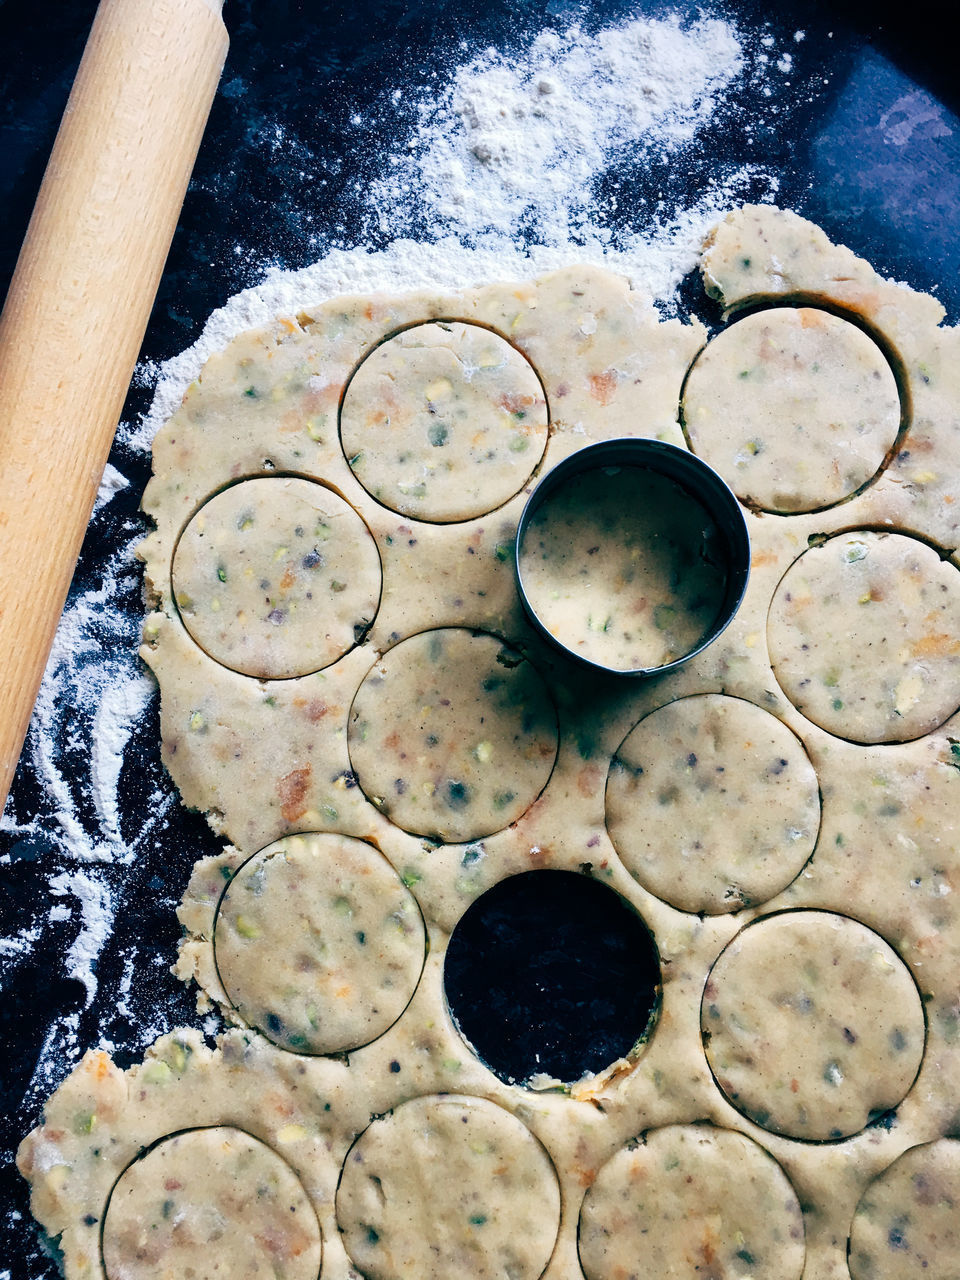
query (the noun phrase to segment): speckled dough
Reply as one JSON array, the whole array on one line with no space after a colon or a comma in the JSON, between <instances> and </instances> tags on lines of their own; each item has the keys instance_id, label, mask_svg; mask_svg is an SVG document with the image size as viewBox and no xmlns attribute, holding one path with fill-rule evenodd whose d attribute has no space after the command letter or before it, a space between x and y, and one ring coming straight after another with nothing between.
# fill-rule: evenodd
<instances>
[{"instance_id":1,"label":"speckled dough","mask_svg":"<svg viewBox=\"0 0 960 1280\"><path fill-rule=\"evenodd\" d=\"M186 1129L239 1126L272 1150L299 1178L323 1235L322 1280L378 1279L387 1241L414 1252L401 1280L428 1278L444 1250L478 1249L438 1273L448 1280L497 1263L497 1238L546 1280L583 1280L577 1234L585 1196L603 1208L604 1168L660 1148L653 1132L709 1123L711 1138L688 1185L663 1168L650 1211L675 1224L689 1213L698 1227L675 1275L752 1277L779 1221L785 1277L798 1258L795 1201L803 1205L803 1280L850 1280L846 1248L861 1197L906 1151L956 1134L960 1075L960 695L956 683L956 549L960 540L960 328L944 326L940 303L889 281L792 212L748 205L713 230L702 257L705 285L726 310L810 299L877 332L902 382L905 423L892 453L856 493L783 517L746 510L753 562L742 605L723 635L671 674L637 682L598 673L563 656L526 621L514 583L514 534L533 479L591 442L633 435L684 445L678 414L685 375L708 337L700 321L666 320L624 280L591 266L458 292L338 298L238 337L209 362L157 439L144 508L157 525L141 548L151 606L142 651L159 682L163 758L182 796L231 844L196 864L177 914L183 929L176 974L197 984L204 1027L215 1004L231 1024L212 1045L190 1027L160 1037L125 1071L93 1049L56 1089L18 1155L36 1217L59 1242L69 1280L103 1280L100 1233L112 1188L141 1152ZM520 1087L492 1073L453 1025L442 981L448 939L472 903L509 875L571 872L603 883L642 917L656 946L663 1001L650 1036L625 1056L565 1084L539 1073ZM323 669L285 679L258 678L217 663L190 635L171 595L171 567L180 532L214 495L249 481L293 476L340 493L374 538L382 567L382 598L364 639ZM401 1016L373 1040L340 1054L300 1050L270 1040L275 984L300 983L298 905L277 879L284 918L258 921L277 958L247 966L267 1034L240 1021L215 964L215 920L228 881L278 839L361 840L416 899L428 939L423 969ZM392 510L365 490L340 447L339 408L356 369L393 337L451 317L468 318L528 365L550 407L549 439L539 427L502 488L487 488L482 462L438 488L452 523L433 523ZM638 844L637 878L623 834L645 822L644 774L623 781L621 822L607 827L611 762L635 728L664 739L637 761L667 794L676 829L662 828L663 867ZM742 833L773 851L788 810L816 824L810 761L822 805L811 856L806 834L767 879L765 858L728 863ZM419 1125L392 1127L443 1096L442 1121L458 1133L499 1119L475 1151L450 1139L434 1159ZM376 1150L386 1203L367 1178L355 1222L337 1192L364 1171L348 1159L382 1132L395 1137ZM676 865L677 850L707 833L720 861ZM708 761L735 775L725 794L693 780ZM754 1214L733 1215L752 1173L759 1173ZM901 1212L919 1216L924 1187L911 1177ZM869 553L820 572L851 538ZM941 1229L932 1215L912 1217L916 1242ZM657 1224L641 1240L652 1247L681 1237ZM492 1163L504 1133L521 1162ZM503 680L504 707L483 683L485 671ZM804 609L785 594L809 575ZM454 440L439 446L421 436L421 455L440 457ZM492 1217L479 1202L509 1184ZM500 505L465 519L464 500ZM720 1191L713 1172L729 1163L736 1173ZM726 911L728 887L752 899ZM900 1230L884 1207L875 1231ZM594 1009L604 1005L606 978L596 977Z\"/></svg>"},{"instance_id":2,"label":"speckled dough","mask_svg":"<svg viewBox=\"0 0 960 1280\"><path fill-rule=\"evenodd\" d=\"M897 436L902 408L892 368L875 342L854 324L819 308L787 306L755 312L720 332L706 347L692 367L683 395L684 425L693 450L720 473L741 499L770 512L790 513L821 508L850 496L876 473Z\"/></svg>"},{"instance_id":3,"label":"speckled dough","mask_svg":"<svg viewBox=\"0 0 960 1280\"><path fill-rule=\"evenodd\" d=\"M423 965L425 941L423 922L416 902L381 854L362 841L330 835L308 835L283 838L244 864L228 882L216 916L214 942L217 970L232 1004L249 1026L256 1027L281 1047L303 1053L331 1053L354 1049L380 1035L399 1018L411 997Z\"/></svg>"},{"instance_id":4,"label":"speckled dough","mask_svg":"<svg viewBox=\"0 0 960 1280\"><path fill-rule=\"evenodd\" d=\"M960 573L929 546L903 535L857 530L812 546L790 567L774 593L768 620L768 643L776 678L797 708L825 730L861 743L911 740L941 724L960 704Z\"/></svg>"},{"instance_id":5,"label":"speckled dough","mask_svg":"<svg viewBox=\"0 0 960 1280\"><path fill-rule=\"evenodd\" d=\"M223 1126L184 1132L166 1139L126 1168L111 1195L103 1230L103 1259L108 1280L167 1280L171 1277L193 1277L197 1280L228 1276L233 1280L271 1276L271 1280L316 1280L320 1267L322 1247L316 1215L295 1172L270 1148L239 1129Z\"/></svg>"},{"instance_id":6,"label":"speckled dough","mask_svg":"<svg viewBox=\"0 0 960 1280\"><path fill-rule=\"evenodd\" d=\"M758 1145L742 1134L703 1125L676 1125L652 1131L621 1149L603 1166L585 1195L579 1226L580 1257L587 1280L625 1280L628 1276L654 1280L706 1276L714 1280L799 1280L805 1257L803 1219L796 1195L779 1165Z\"/></svg>"},{"instance_id":7,"label":"speckled dough","mask_svg":"<svg viewBox=\"0 0 960 1280\"><path fill-rule=\"evenodd\" d=\"M898 1105L917 1076L924 1046L924 1018L919 995L908 969L883 939L856 921L829 912L796 912L763 918L746 929L724 950L711 972L702 998L701 1025L707 1056L720 1088L739 1110L765 1129L802 1139L829 1140L857 1133L871 1118Z\"/></svg>"},{"instance_id":8,"label":"speckled dough","mask_svg":"<svg viewBox=\"0 0 960 1280\"><path fill-rule=\"evenodd\" d=\"M482 327L456 322L439 322L408 329L378 346L366 357L347 387L340 422L342 444L351 469L369 493L392 510L424 520L442 522L465 520L499 507L521 488L541 458L547 437L547 411L542 386L528 361L501 337Z\"/></svg>"},{"instance_id":9,"label":"speckled dough","mask_svg":"<svg viewBox=\"0 0 960 1280\"><path fill-rule=\"evenodd\" d=\"M538 1280L551 1256L559 1223L560 1199L556 1175L544 1149L516 1118L492 1103L475 1097L419 1097L371 1124L348 1156L337 1196L337 1217L350 1257L369 1280L450 1280L451 1276L467 1280Z\"/></svg>"},{"instance_id":10,"label":"speckled dough","mask_svg":"<svg viewBox=\"0 0 960 1280\"><path fill-rule=\"evenodd\" d=\"M318 670L337 660L364 636L376 614L382 584L377 547L359 516L341 497L319 484L293 477L248 479L217 494L194 515L180 537L172 565L172 590L184 624L197 643L214 659L235 670L261 678L289 678Z\"/></svg>"},{"instance_id":11,"label":"speckled dough","mask_svg":"<svg viewBox=\"0 0 960 1280\"><path fill-rule=\"evenodd\" d=\"M444 629L413 636L388 652L363 680L351 709L349 735L350 759L365 794L404 830L452 841L474 840L511 824L533 803L550 776L557 750L556 712L542 679L531 663L493 636L472 634L462 629Z\"/></svg>"},{"instance_id":12,"label":"speckled dough","mask_svg":"<svg viewBox=\"0 0 960 1280\"><path fill-rule=\"evenodd\" d=\"M922 1275L925 1280L955 1280L960 1264L960 1140L945 1138L910 1149L868 1186L858 1205L851 1232L849 1258L852 1280L913 1280Z\"/></svg>"},{"instance_id":13,"label":"speckled dough","mask_svg":"<svg viewBox=\"0 0 960 1280\"><path fill-rule=\"evenodd\" d=\"M710 693L677 700L651 713L626 737L613 758L606 788L607 831L629 872L650 891L683 910L719 913L763 902L793 879L813 851L820 823L820 804L816 774L799 740L782 722L749 702Z\"/></svg>"},{"instance_id":14,"label":"speckled dough","mask_svg":"<svg viewBox=\"0 0 960 1280\"><path fill-rule=\"evenodd\" d=\"M694 651L719 614L726 586L725 569L710 556L720 535L705 507L672 479L640 467L609 467L573 475L546 498L527 523L520 548L519 569L529 603L546 629L573 653L615 671L635 671L662 666Z\"/></svg>"}]
</instances>

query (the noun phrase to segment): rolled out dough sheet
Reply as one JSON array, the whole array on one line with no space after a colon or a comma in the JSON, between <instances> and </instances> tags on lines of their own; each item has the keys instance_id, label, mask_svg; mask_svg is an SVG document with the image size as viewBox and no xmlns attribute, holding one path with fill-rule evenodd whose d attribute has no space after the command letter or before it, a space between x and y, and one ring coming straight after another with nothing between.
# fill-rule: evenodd
<instances>
[{"instance_id":1,"label":"rolled out dough sheet","mask_svg":"<svg viewBox=\"0 0 960 1280\"><path fill-rule=\"evenodd\" d=\"M700 322L665 321L623 281L591 267L466 292L343 299L240 337L210 362L156 442L145 508L157 525L142 547L153 610L144 629L144 655L161 683L163 756L187 804L202 810L231 844L196 867L178 913L185 932L176 968L231 1024L212 1049L191 1029L164 1036L127 1072L93 1051L56 1092L18 1154L37 1218L60 1240L69 1277L154 1276L120 1207L129 1191L138 1221L165 1209L165 1160L203 1146L210 1177L188 1190L190 1221L213 1203L240 1251L265 1233L240 1197L225 1209L215 1135L239 1132L307 1226L292 1276L321 1272L323 1280L508 1276L565 1280L689 1276L878 1280L953 1275L960 1168L954 1151L960 1078L960 691L957 547L960 543L960 339L935 300L890 282L794 213L748 205L713 230L702 256L705 285L732 316L747 304L759 314L711 337ZM523 621L510 562L518 517L537 476L588 442L631 434L685 444L684 430L748 500L753 572L739 615L719 640L669 677L637 684L585 673L546 647ZM573 1081L502 1082L458 1035L443 994L443 950L465 908L506 876L557 868L601 879L640 913L655 941L662 973L662 1008L648 1041L598 1074ZM270 534L284 602L232 507L222 522L214 504L253 485L287 485L299 494L334 495L367 561L320 592L335 641L281 667L250 665L238 611L304 619L321 548L291 505L268 503L293 526ZM815 409L811 436L779 430L751 390L791 358L790 397ZM184 587L187 549L205 511L230 552L195 561L202 587ZM735 373L738 423L710 419ZM255 562L251 604L232 590ZM872 426L850 412L865 396ZM833 372L819 369L825 334Z\"/></svg>"}]
</instances>

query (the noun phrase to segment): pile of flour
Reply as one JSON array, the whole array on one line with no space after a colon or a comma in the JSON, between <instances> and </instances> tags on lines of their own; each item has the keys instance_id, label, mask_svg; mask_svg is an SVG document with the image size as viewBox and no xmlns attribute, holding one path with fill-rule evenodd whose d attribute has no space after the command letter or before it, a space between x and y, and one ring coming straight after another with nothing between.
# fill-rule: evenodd
<instances>
[{"instance_id":1,"label":"pile of flour","mask_svg":"<svg viewBox=\"0 0 960 1280\"><path fill-rule=\"evenodd\" d=\"M411 95L397 90L352 123L359 147L377 150L376 136L396 139L387 155L380 148L357 243L328 245L318 262L302 271L265 270L260 280L213 314L193 347L162 366L141 365L138 380L155 386L152 406L141 420L121 424L114 465L106 470L96 520L108 519L115 497L129 486L122 459L140 459L209 354L245 328L349 292L420 287L465 287L486 281L526 277L576 261L604 262L669 311L678 283L693 267L705 229L742 198L772 199L778 190L775 174L751 164L716 172L685 200L662 200L632 216L629 188L621 190L615 227L598 187L610 174L634 164L671 162L682 167L704 130L735 111L743 84L784 83L791 58L767 37L749 44L729 23L708 18L689 23L668 18L639 18L590 33L577 27L536 33L522 51L491 48L448 69L447 78ZM46 802L37 814L19 814L12 799L2 817L3 848L34 840L55 851L58 865L46 874L50 921L72 920L75 937L64 959L65 970L84 984L88 1008L98 994L97 958L109 939L124 869L177 802L171 786L160 786L141 815L123 813L118 787L125 750L156 693L137 656L141 589L133 551L144 531L131 519L117 523L116 549L96 585L70 594L24 749ZM45 1094L78 1054L75 1013L50 1029L34 1078L34 1092ZM36 926L0 941L0 974L28 956L39 935ZM134 959L130 955L121 990L99 993L114 1015L125 1007ZM131 1020L131 1044L145 1044L165 1028L160 1010L153 1025Z\"/></svg>"}]
</instances>

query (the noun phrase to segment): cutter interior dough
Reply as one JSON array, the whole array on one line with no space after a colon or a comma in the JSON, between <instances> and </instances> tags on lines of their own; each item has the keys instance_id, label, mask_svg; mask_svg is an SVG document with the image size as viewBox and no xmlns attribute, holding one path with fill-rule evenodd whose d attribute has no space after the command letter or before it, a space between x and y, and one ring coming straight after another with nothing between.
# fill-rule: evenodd
<instances>
[{"instance_id":1,"label":"cutter interior dough","mask_svg":"<svg viewBox=\"0 0 960 1280\"><path fill-rule=\"evenodd\" d=\"M520 1267L552 1280L603 1276L605 1218L623 1207L606 1185L620 1166L692 1132L700 1145L678 1152L704 1190L698 1209L750 1168L792 1208L761 1218L762 1195L730 1240L736 1197L708 1219L715 1276L760 1275L772 1228L783 1231L782 1263L810 1280L844 1280L850 1236L855 1277L901 1275L903 1231L883 1207L898 1201L898 1157L928 1163L955 1131L960 1062L956 975L960 962L960 723L955 671L955 549L960 543L960 330L943 328L940 304L889 281L789 211L748 205L714 229L702 257L705 285L726 307L822 304L878 337L897 371L903 420L895 446L868 482L803 497L819 510L747 515L753 551L750 582L738 615L718 640L666 678L628 684L579 670L541 643L525 622L512 579L512 540L543 440L541 474L588 441L635 434L684 444L678 415L685 377L708 336L700 322L665 321L623 281L592 267L570 268L534 282L448 294L342 299L243 336L211 361L154 447L154 473L143 503L157 525L141 549L155 610L145 626L145 656L161 682L164 757L186 802L205 811L233 845L197 865L179 911L185 933L176 970L234 1023L211 1049L194 1030L164 1036L128 1071L91 1052L56 1092L19 1154L37 1218L60 1240L70 1277L102 1277L101 1233L106 1204L141 1152L182 1131L237 1125L277 1154L298 1178L320 1224L323 1280L389 1274L379 1240L361 1240L343 1188L351 1153L422 1109L496 1111L538 1168L507 1197L523 1243L539 1240ZM442 992L446 940L469 905L507 875L553 869L594 876L636 908L654 938L664 977L660 1018L647 1042L593 1076L520 1088L497 1078L455 1031ZM290 1051L250 1025L221 982L215 951L216 910L242 867L279 839L328 834L377 848L418 904L429 943L423 971L400 1018L370 1042L339 1056ZM322 670L280 679L244 674L215 661L188 633L169 591L171 564L184 527L229 482L292 476L335 489L371 533L383 568L380 606L365 639ZM450 490L445 511L398 511L366 490L338 413L344 393L391 340L437 322L429 368L457 324L493 335L550 407L502 486ZM617 804L618 750L706 698L743 702L762 742L771 724L804 781L788 804L778 783L759 807L756 744L712 752L730 761L730 795L747 795L754 850L781 847L787 808L812 829L818 814L804 757L815 772L820 812L812 855L805 835L771 877L749 886L742 910L716 910L733 875L691 864L681 893L630 862ZM419 706L369 760L354 759L352 709L370 672L438 634L521 657L554 720L533 782L511 728L503 757L470 680L483 663L463 661L454 690L471 704L470 768L494 765L500 789L517 791L517 810L484 803L463 826L405 820L392 806L419 766L399 757L426 729ZM481 1224L462 1223L462 1192L490 1193L493 1179L448 1178L417 1125L414 1137L378 1152L383 1174L409 1202L438 1180L450 1206L406 1243L418 1259L403 1280L450 1280L426 1241L459 1247ZM953 1262L952 1244L913 1181L901 1201L932 1275ZM838 969L857 980L855 992L831 973L828 998L808 1017L803 992L826 949L812 942L837 921ZM421 389L404 443L425 467L452 445L430 442L431 404ZM765 1001L759 1032L728 1074L737 1000ZM685 1238L664 1228L649 1277L692 1273ZM663 1172L652 1213L677 1220L691 1194ZM834 661L845 684L820 715L806 691ZM457 1254L459 1276L490 1275L496 1257L479 1240L477 1251ZM810 571L852 540L869 547L868 562L845 560L832 576ZM404 698L370 710L372 728L421 691L409 668L397 666ZM960 1197L955 1161L934 1162L938 1197ZM892 658L869 657L860 620L871 617ZM877 601L848 576L877 564L884 581ZM636 790L636 826L661 814L659 795ZM695 813L696 780L680 766L675 784L686 813ZM462 360L447 406L454 424L470 383ZM890 672L922 686L900 707L887 686ZM802 621L787 609L798 577L811 584ZM799 1038L804 1060L786 1076L786 1050Z\"/></svg>"},{"instance_id":2,"label":"cutter interior dough","mask_svg":"<svg viewBox=\"0 0 960 1280\"><path fill-rule=\"evenodd\" d=\"M530 605L551 634L582 657L615 670L634 671L660 666L685 656L696 648L717 618L726 588L725 567L712 561L707 551L719 539L715 522L702 503L671 478L639 467L602 468L572 476L558 487L532 515L521 538L519 568Z\"/></svg>"}]
</instances>

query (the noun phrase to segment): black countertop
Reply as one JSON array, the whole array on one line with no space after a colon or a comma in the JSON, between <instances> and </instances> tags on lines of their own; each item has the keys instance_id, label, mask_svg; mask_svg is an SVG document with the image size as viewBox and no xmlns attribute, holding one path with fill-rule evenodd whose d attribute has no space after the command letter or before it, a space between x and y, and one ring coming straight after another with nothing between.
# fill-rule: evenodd
<instances>
[{"instance_id":1,"label":"black countertop","mask_svg":"<svg viewBox=\"0 0 960 1280\"><path fill-rule=\"evenodd\" d=\"M370 178L373 155L394 145L397 121L382 107L392 89L411 90L489 45L520 46L545 26L596 26L632 16L699 12L694 5L447 0L339 6L291 0L227 0L224 17L231 36L230 54L143 348L144 359L160 362L191 344L212 309L258 278L265 263L305 266L333 244L387 243L366 225L357 192ZM773 169L780 180L779 203L795 208L886 273L939 296L952 322L960 321L960 125L952 43L933 23L939 7L915 3L897 17L855 4L706 4L705 9L792 50L793 73L770 99L745 86L740 111L709 123L689 154L641 167L624 160L600 180L616 184L619 202L610 224L642 227L658 199L681 201L707 182L716 165L753 162ZM0 938L28 938L29 946L0 949L0 1049L4 1135L0 1160L0 1280L34 1280L59 1274L30 1219L25 1186L11 1163L18 1140L39 1118L43 1101L83 1048L109 1040L123 1065L142 1056L145 1027L197 1024L193 998L167 971L180 933L173 913L195 858L220 846L201 819L175 804L129 861L108 861L96 869L116 911L113 930L96 959L96 995L70 975L64 959L84 928L78 905L51 912L50 879L77 867L29 751L20 765L0 839ZM95 6L90 0L51 0L42 10L24 0L0 0L0 296L4 293ZM143 456L118 443L111 461L132 482L99 514L85 544L71 596L97 588L103 561L138 523L137 505L150 465ZM158 712L155 698L127 745L120 782L120 834L141 830L144 809L173 794L157 757ZM83 771L92 728L79 708L64 703L62 756ZM108 641L135 648L140 606L138 581L132 571L122 593L131 624ZM149 387L134 386L123 415L132 422L149 404ZM263 142L280 123L289 145L271 149ZM352 119L359 111L375 122L361 137ZM680 300L704 310L693 281ZM50 1043L68 1033L74 1048L58 1055ZM75 806L81 820L97 818L82 795Z\"/></svg>"}]
</instances>

